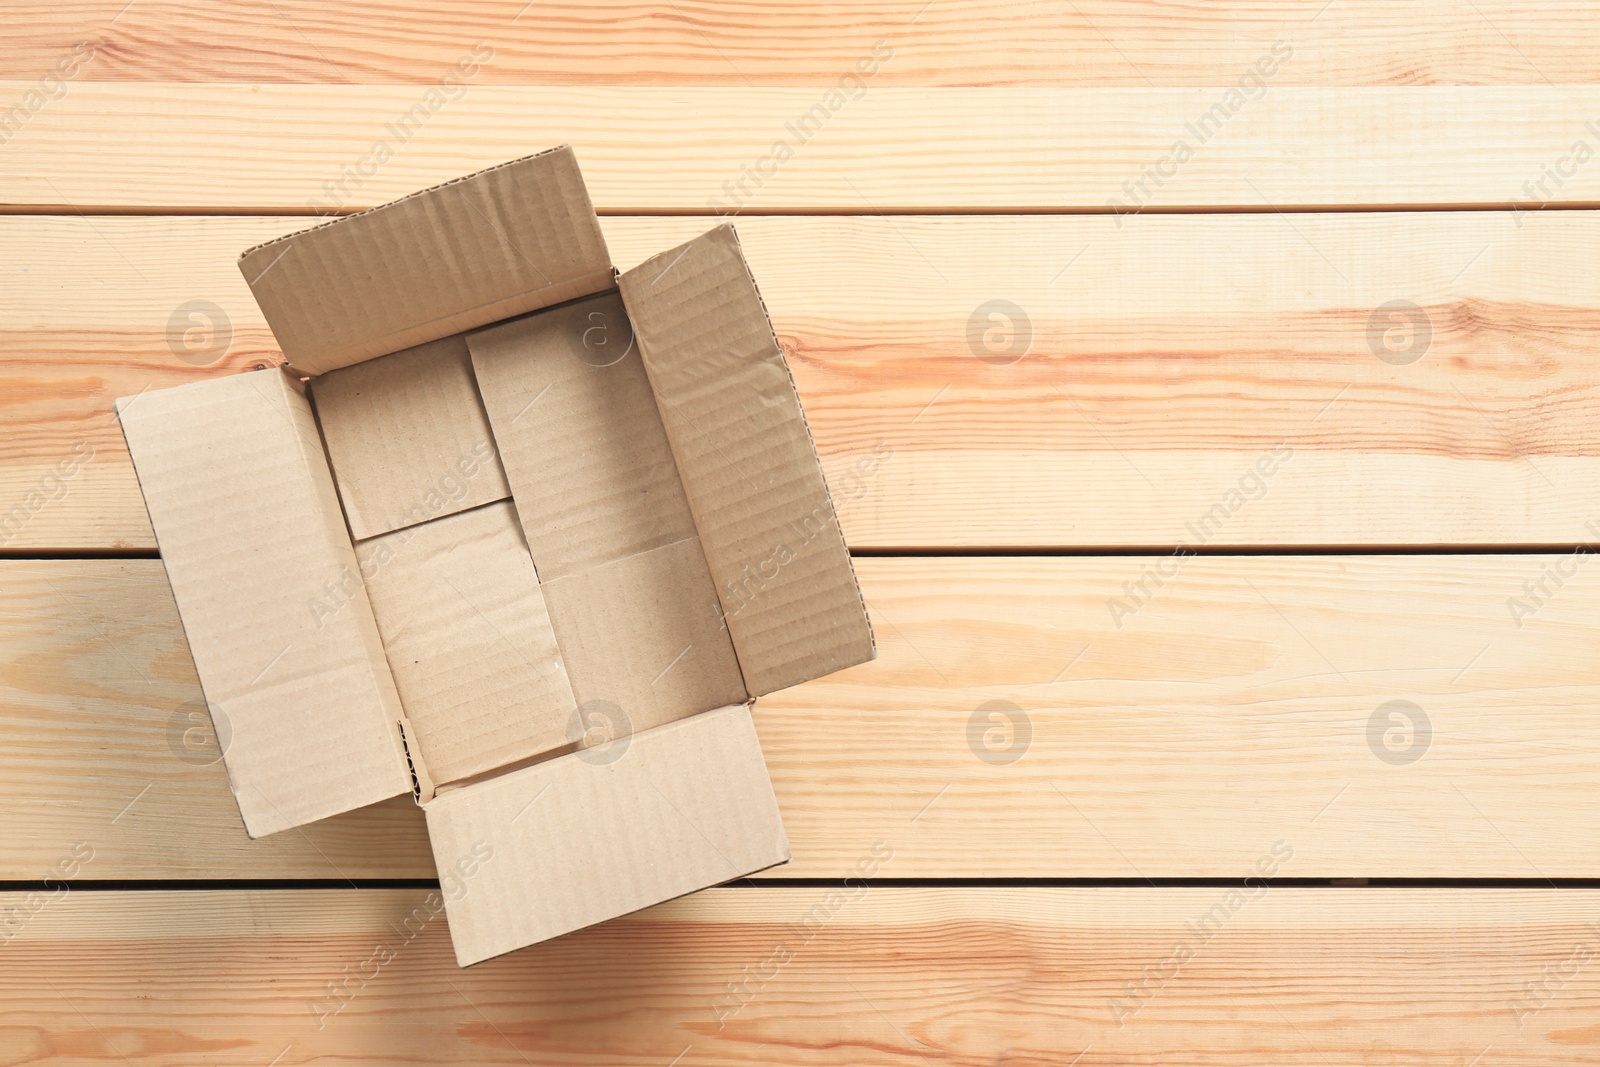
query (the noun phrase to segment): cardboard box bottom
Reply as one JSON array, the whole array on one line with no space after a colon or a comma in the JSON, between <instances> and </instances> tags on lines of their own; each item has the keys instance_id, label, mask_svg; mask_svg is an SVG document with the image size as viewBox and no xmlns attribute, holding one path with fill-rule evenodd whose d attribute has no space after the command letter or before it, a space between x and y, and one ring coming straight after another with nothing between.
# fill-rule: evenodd
<instances>
[{"instance_id":1,"label":"cardboard box bottom","mask_svg":"<svg viewBox=\"0 0 1600 1067\"><path fill-rule=\"evenodd\" d=\"M737 705L709 711L490 779L440 793L424 807L457 960L465 966L789 861L790 852L748 705Z\"/></svg>"},{"instance_id":2,"label":"cardboard box bottom","mask_svg":"<svg viewBox=\"0 0 1600 1067\"><path fill-rule=\"evenodd\" d=\"M412 754L432 782L441 784L485 774L578 741L577 708L537 576L513 504L498 502L362 542L358 548L370 603L416 747Z\"/></svg>"}]
</instances>

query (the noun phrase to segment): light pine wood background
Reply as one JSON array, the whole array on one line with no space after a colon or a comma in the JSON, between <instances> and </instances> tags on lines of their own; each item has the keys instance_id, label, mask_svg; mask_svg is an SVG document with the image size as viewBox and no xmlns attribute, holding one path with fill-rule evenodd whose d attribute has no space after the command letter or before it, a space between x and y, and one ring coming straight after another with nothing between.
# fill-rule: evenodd
<instances>
[{"instance_id":1,"label":"light pine wood background","mask_svg":"<svg viewBox=\"0 0 1600 1067\"><path fill-rule=\"evenodd\" d=\"M1590 1064L1600 1057L1600 728L1600 568L1573 547L1600 540L1600 161L1600 24L1600 2L1239 0L1235 2L884 0L799 7L747 0L462 1L23 2L0 11L0 106L27 110L0 138L0 515L21 504L0 552L0 1064L1083 1064ZM401 800L253 843L244 838L111 403L116 397L282 359L233 263L242 248L313 223L317 200L466 52L492 50L479 73L340 204L351 211L557 142L575 145L619 267L706 229L733 182L874 47L890 57L795 155L741 198L736 223L801 391L879 635L879 660L762 700L756 718L796 854L791 866L460 972L427 902L432 869L418 811ZM1290 56L1133 216L1110 207L1275 46ZM1032 344L1015 362L974 347L969 319L996 299L1022 309ZM1396 762L1373 716L1394 700L1421 708L1431 730L1415 763ZM1169 555L1266 454L1286 457L1178 568ZM1415 363L1379 359L1390 302L1414 304L1430 335ZM91 50L64 87L30 97L60 60ZM195 332L173 313L195 300L219 309Z\"/></svg>"}]
</instances>

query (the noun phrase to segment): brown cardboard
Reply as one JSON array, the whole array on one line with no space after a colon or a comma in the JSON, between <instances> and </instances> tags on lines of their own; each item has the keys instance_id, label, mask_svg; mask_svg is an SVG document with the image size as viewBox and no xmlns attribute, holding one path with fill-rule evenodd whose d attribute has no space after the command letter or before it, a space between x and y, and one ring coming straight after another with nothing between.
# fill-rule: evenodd
<instances>
[{"instance_id":1,"label":"brown cardboard","mask_svg":"<svg viewBox=\"0 0 1600 1067\"><path fill-rule=\"evenodd\" d=\"M592 206L570 148L565 146L477 173L420 193L257 246L244 254L239 265L289 362L301 374L316 375L600 290L612 284L613 271Z\"/></svg>"},{"instance_id":2,"label":"brown cardboard","mask_svg":"<svg viewBox=\"0 0 1600 1067\"><path fill-rule=\"evenodd\" d=\"M581 708L615 718L618 709L633 729L638 730L748 699L739 664L721 618L721 611L699 541L691 538L545 583L544 591L573 690Z\"/></svg>"},{"instance_id":3,"label":"brown cardboard","mask_svg":"<svg viewBox=\"0 0 1600 1067\"><path fill-rule=\"evenodd\" d=\"M361 540L511 497L510 489L495 453L495 441L478 391L464 337L456 335L322 375L313 381L310 392L353 538Z\"/></svg>"},{"instance_id":4,"label":"brown cardboard","mask_svg":"<svg viewBox=\"0 0 1600 1067\"><path fill-rule=\"evenodd\" d=\"M736 706L715 710L593 749L572 754L439 795L424 807L457 958L463 966L787 861L790 852L748 707Z\"/></svg>"},{"instance_id":5,"label":"brown cardboard","mask_svg":"<svg viewBox=\"0 0 1600 1067\"><path fill-rule=\"evenodd\" d=\"M437 786L526 760L578 740L575 703L536 574L513 505L501 502L411 527L359 545L362 574L416 749L411 752Z\"/></svg>"},{"instance_id":6,"label":"brown cardboard","mask_svg":"<svg viewBox=\"0 0 1600 1067\"><path fill-rule=\"evenodd\" d=\"M516 161L245 252L240 265L294 369L224 379L119 401L120 413L202 680L228 744L224 757L251 834L267 833L412 789L427 813L459 958L467 963L784 861L789 854L749 715L750 697L870 658L871 634L796 392L731 229L719 228L617 279L568 148Z\"/></svg>"},{"instance_id":7,"label":"brown cardboard","mask_svg":"<svg viewBox=\"0 0 1600 1067\"><path fill-rule=\"evenodd\" d=\"M751 696L757 696L872 659L873 639L850 560L792 380L731 226L723 225L622 275L619 284L660 409Z\"/></svg>"},{"instance_id":8,"label":"brown cardboard","mask_svg":"<svg viewBox=\"0 0 1600 1067\"><path fill-rule=\"evenodd\" d=\"M309 407L295 380L279 371L232 376L122 399L116 405L223 751L230 781L249 835L259 837L392 797L411 790L396 723L401 710Z\"/></svg>"},{"instance_id":9,"label":"brown cardboard","mask_svg":"<svg viewBox=\"0 0 1600 1067\"><path fill-rule=\"evenodd\" d=\"M638 730L747 699L742 677L654 398L619 298L613 291L470 334L466 339L496 437L551 612L578 705Z\"/></svg>"},{"instance_id":10,"label":"brown cardboard","mask_svg":"<svg viewBox=\"0 0 1600 1067\"><path fill-rule=\"evenodd\" d=\"M613 291L470 334L467 343L512 490L520 502L528 541L542 577L546 581L697 535L650 384L637 353L620 299Z\"/></svg>"}]
</instances>

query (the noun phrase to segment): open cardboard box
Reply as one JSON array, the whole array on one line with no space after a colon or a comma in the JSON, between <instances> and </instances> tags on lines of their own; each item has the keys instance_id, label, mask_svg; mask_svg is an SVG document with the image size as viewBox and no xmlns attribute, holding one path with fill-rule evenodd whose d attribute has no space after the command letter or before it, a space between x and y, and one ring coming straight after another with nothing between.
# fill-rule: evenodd
<instances>
[{"instance_id":1,"label":"open cardboard box","mask_svg":"<svg viewBox=\"0 0 1600 1067\"><path fill-rule=\"evenodd\" d=\"M121 399L116 405L248 833L257 838L411 791L424 809L458 960L463 966L789 860L790 853L750 715L753 698L872 658L873 640L847 551L790 375L732 228L725 225L620 275L614 270L571 150L563 146L247 250L239 263L289 364Z\"/></svg>"}]
</instances>

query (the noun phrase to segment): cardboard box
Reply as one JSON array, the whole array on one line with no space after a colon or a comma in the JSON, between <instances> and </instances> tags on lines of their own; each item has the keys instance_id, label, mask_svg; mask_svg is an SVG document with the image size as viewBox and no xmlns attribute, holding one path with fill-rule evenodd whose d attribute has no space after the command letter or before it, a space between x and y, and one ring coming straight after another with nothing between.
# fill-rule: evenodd
<instances>
[{"instance_id":1,"label":"cardboard box","mask_svg":"<svg viewBox=\"0 0 1600 1067\"><path fill-rule=\"evenodd\" d=\"M123 398L116 404L248 833L257 838L411 791L425 811L458 959L462 966L783 862L790 856L749 710L756 696L871 659L874 643L846 548L790 375L731 226L723 225L620 276L613 268L571 150L563 146L248 250L239 264L288 360L287 366Z\"/></svg>"}]
</instances>

